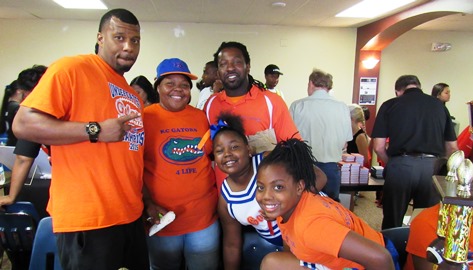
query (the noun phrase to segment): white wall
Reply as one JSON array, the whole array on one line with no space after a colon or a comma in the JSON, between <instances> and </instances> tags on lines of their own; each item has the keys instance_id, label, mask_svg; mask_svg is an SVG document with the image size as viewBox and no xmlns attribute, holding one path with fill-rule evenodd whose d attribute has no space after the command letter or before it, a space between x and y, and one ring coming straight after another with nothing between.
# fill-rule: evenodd
<instances>
[{"instance_id":1,"label":"white wall","mask_svg":"<svg viewBox=\"0 0 473 270\"><path fill-rule=\"evenodd\" d=\"M159 62L165 58L178 57L187 62L192 72L200 77L205 63L213 59L213 55L222 41L239 41L247 46L251 59L251 74L257 79L264 81L264 69L267 64L273 63L278 65L284 73L280 80L279 88L284 91L289 106L292 101L306 96L308 77L314 67L320 68L332 74L335 80L334 87L335 96L347 103L351 103L353 74L354 50L356 35L356 29L258 26L161 23L142 22L142 43L140 55L134 67L125 76L129 80L140 74L151 80L156 76L155 69ZM2 62L0 69L0 82L5 85L12 81L21 70L34 64L49 64L62 56L86 53L92 53L95 44L98 22L68 21L6 20L0 20L0 58ZM194 88L192 105L197 102L198 90Z\"/></svg>"},{"instance_id":2,"label":"white wall","mask_svg":"<svg viewBox=\"0 0 473 270\"><path fill-rule=\"evenodd\" d=\"M257 79L264 80L263 68L270 63L277 64L285 74L280 79L279 88L284 91L288 105L293 101L306 96L308 76L315 66L334 75L334 96L347 103L351 103L353 82L356 29L338 28L319 28L231 25L160 23L142 22L142 43L141 52L137 62L130 72L126 74L128 81L138 75L144 75L151 80L155 77L155 69L158 63L165 58L178 57L186 61L194 74L201 76L204 64L211 59L222 41L239 41L247 46L251 57L251 74ZM468 124L465 102L473 99L473 95L469 88L473 86L473 63L472 59L473 43L473 33L420 31L410 31L397 39L383 51L380 72L378 106L384 101L394 96L393 85L398 76L405 74L414 74L419 76L425 92L429 94L433 83L445 82L451 85L452 99L447 105L451 112L459 121L462 129ZM48 65L62 56L89 53L93 53L96 37L98 22L75 21L11 20L0 20L0 85L1 97L5 85L14 80L20 71L35 64ZM430 52L431 42L451 42L453 47L450 51L439 53ZM198 90L194 88L192 105L197 101Z\"/></svg>"}]
</instances>

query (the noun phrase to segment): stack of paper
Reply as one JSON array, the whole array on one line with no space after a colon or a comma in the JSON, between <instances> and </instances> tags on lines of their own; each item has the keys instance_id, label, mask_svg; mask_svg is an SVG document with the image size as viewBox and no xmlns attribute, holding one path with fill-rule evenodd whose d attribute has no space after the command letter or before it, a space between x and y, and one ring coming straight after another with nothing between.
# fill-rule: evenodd
<instances>
[{"instance_id":1,"label":"stack of paper","mask_svg":"<svg viewBox=\"0 0 473 270\"><path fill-rule=\"evenodd\" d=\"M360 173L359 180L360 184L368 184L369 174L369 169L365 167L363 167L360 169Z\"/></svg>"},{"instance_id":2,"label":"stack of paper","mask_svg":"<svg viewBox=\"0 0 473 270\"><path fill-rule=\"evenodd\" d=\"M364 156L358 153L352 153L351 155L355 157L355 162L361 165L362 167L364 163Z\"/></svg>"},{"instance_id":3,"label":"stack of paper","mask_svg":"<svg viewBox=\"0 0 473 270\"><path fill-rule=\"evenodd\" d=\"M355 161L355 157L351 154L344 153L343 155L342 153L342 161L347 162L353 162Z\"/></svg>"},{"instance_id":4,"label":"stack of paper","mask_svg":"<svg viewBox=\"0 0 473 270\"><path fill-rule=\"evenodd\" d=\"M359 164L355 162L354 161L351 165L350 170L350 183L353 184L357 184L359 183L360 165L360 164Z\"/></svg>"},{"instance_id":5,"label":"stack of paper","mask_svg":"<svg viewBox=\"0 0 473 270\"><path fill-rule=\"evenodd\" d=\"M350 170L351 164L350 162L346 162L340 161L342 162L338 162L339 168L340 166L341 176L341 183L344 184L349 184L350 182Z\"/></svg>"}]
</instances>

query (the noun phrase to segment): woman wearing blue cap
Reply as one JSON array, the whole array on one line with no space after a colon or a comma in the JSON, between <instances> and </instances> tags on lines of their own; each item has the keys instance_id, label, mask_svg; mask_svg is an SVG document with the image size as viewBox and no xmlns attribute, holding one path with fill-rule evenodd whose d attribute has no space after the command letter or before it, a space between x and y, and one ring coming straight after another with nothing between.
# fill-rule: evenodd
<instances>
[{"instance_id":1,"label":"woman wearing blue cap","mask_svg":"<svg viewBox=\"0 0 473 270\"><path fill-rule=\"evenodd\" d=\"M148 238L151 269L179 269L184 260L188 269L196 270L203 269L217 269L219 260L219 239L220 231L216 215L217 195L214 172L211 166L210 155L212 151L211 140L206 141L202 147L197 147L203 136L210 128L204 112L189 105L192 80L198 79L196 75L191 74L186 63L178 58L164 59L157 67L157 79L156 84L160 102L149 106L144 109L144 124L146 137L145 150L145 163L144 180L147 190L145 190L145 202L146 212L149 216L148 221L156 224L160 223L160 216L172 211L175 215L175 220L158 232Z\"/></svg>"}]
</instances>

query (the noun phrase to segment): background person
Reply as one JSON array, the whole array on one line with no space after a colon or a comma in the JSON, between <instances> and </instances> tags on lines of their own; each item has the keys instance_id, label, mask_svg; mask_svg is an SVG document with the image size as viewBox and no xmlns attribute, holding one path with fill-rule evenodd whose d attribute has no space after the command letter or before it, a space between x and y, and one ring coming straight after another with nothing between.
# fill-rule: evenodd
<instances>
[{"instance_id":1,"label":"background person","mask_svg":"<svg viewBox=\"0 0 473 270\"><path fill-rule=\"evenodd\" d=\"M438 156L448 156L458 149L454 130L448 110L438 99L423 93L419 79L413 75L402 75L395 82L396 97L384 102L381 106L376 118L372 134L374 150L386 165L384 169L385 179L382 202L383 206L383 216L382 229L402 226L403 219L410 201L414 201L414 208L424 208L432 206L438 203L440 199L432 184L432 177ZM389 146L386 150L386 141L389 137Z\"/></svg>"},{"instance_id":2,"label":"background person","mask_svg":"<svg viewBox=\"0 0 473 270\"><path fill-rule=\"evenodd\" d=\"M11 127L13 122L14 117L19 108L19 105L24 98L24 94L22 90L18 88L17 79L5 87L5 91L2 103L0 119L0 134L5 134L6 138L5 145L11 146L16 143L16 139L14 135Z\"/></svg>"},{"instance_id":3,"label":"background person","mask_svg":"<svg viewBox=\"0 0 473 270\"><path fill-rule=\"evenodd\" d=\"M271 64L265 67L264 73L266 82L265 85L266 87L269 91L278 95L284 100L285 100L284 95L282 91L276 88L279 82L279 79L280 75L283 75L278 66L274 65L275 64Z\"/></svg>"},{"instance_id":4,"label":"background person","mask_svg":"<svg viewBox=\"0 0 473 270\"><path fill-rule=\"evenodd\" d=\"M130 86L137 92L144 103L145 107L146 107L152 104L160 102L159 101L158 96L156 91L154 91L153 86L149 80L144 76L141 75L136 77L130 82Z\"/></svg>"},{"instance_id":5,"label":"background person","mask_svg":"<svg viewBox=\"0 0 473 270\"><path fill-rule=\"evenodd\" d=\"M48 210L51 215L62 269L118 269L124 267L130 269L149 269L149 262L144 229L141 217L143 212L142 190L143 186L143 172L144 134L141 113L144 104L122 75L131 69L138 56L140 48L140 26L136 17L126 9L112 9L102 16L97 34L98 54L82 55L62 58L50 66L33 92L22 104L14 121L14 132L20 138L52 146L52 177Z\"/></svg>"},{"instance_id":6,"label":"background person","mask_svg":"<svg viewBox=\"0 0 473 270\"><path fill-rule=\"evenodd\" d=\"M219 93L222 88L222 82L218 79L217 68L217 64L213 61L209 61L205 65L201 80L198 83L198 89L200 90L199 97L196 108L203 109L206 102L209 97L214 93Z\"/></svg>"},{"instance_id":7,"label":"background person","mask_svg":"<svg viewBox=\"0 0 473 270\"><path fill-rule=\"evenodd\" d=\"M329 93L333 85L333 80L332 75L318 69L314 69L310 75L307 89L308 97L293 102L290 107L290 112L293 119L302 136L311 146L312 152L317 161L316 166L320 168L327 176L327 183L322 191L334 200L339 201L339 195L341 183L341 174L337 163L341 160L343 150L346 146L347 142L353 140L349 108L346 104L333 98Z\"/></svg>"},{"instance_id":8,"label":"background person","mask_svg":"<svg viewBox=\"0 0 473 270\"><path fill-rule=\"evenodd\" d=\"M364 129L365 125L365 118L363 110L358 104L352 104L347 107L349 107L351 122L352 132L353 136L353 140L347 142L347 153L351 154L352 153L358 153L364 156L364 162L363 166L369 168L371 167L371 156L369 152L369 139Z\"/></svg>"}]
</instances>

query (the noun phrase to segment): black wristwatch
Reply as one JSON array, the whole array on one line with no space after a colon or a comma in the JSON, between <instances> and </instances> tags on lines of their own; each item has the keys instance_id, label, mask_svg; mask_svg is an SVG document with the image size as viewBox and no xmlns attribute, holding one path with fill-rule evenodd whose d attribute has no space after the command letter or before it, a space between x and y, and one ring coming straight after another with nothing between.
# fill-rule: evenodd
<instances>
[{"instance_id":1,"label":"black wristwatch","mask_svg":"<svg viewBox=\"0 0 473 270\"><path fill-rule=\"evenodd\" d=\"M86 131L89 136L89 139L91 143L95 143L98 142L98 136L101 130L99 123L95 122L89 122L86 126Z\"/></svg>"}]
</instances>

